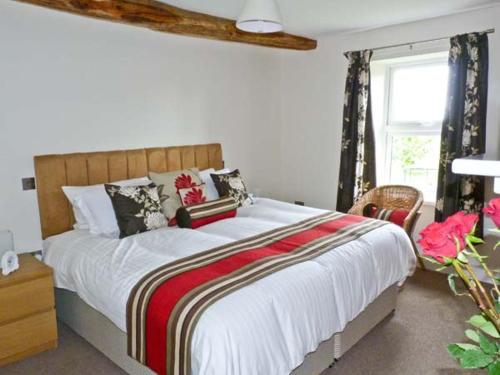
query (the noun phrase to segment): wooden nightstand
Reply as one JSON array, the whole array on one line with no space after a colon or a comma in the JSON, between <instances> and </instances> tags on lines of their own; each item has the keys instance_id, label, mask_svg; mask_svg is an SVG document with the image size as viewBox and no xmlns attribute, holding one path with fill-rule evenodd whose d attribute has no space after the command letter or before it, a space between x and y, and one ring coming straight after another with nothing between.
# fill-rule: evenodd
<instances>
[{"instance_id":1,"label":"wooden nightstand","mask_svg":"<svg viewBox=\"0 0 500 375\"><path fill-rule=\"evenodd\" d=\"M19 360L42 351L57 347L57 330L52 273L52 269L28 254L19 255L20 269L7 276L0 275L0 366Z\"/></svg>"}]
</instances>

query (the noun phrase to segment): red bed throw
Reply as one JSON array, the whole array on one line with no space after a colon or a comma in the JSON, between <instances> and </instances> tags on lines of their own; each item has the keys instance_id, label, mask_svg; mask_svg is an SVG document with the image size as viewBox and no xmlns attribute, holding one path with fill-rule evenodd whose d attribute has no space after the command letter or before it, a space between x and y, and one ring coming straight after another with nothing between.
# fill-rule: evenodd
<instances>
[{"instance_id":1,"label":"red bed throw","mask_svg":"<svg viewBox=\"0 0 500 375\"><path fill-rule=\"evenodd\" d=\"M191 375L191 340L198 318L210 305L232 292L282 269L316 257L387 223L362 217L330 212L303 221L184 258L160 267L147 275L134 287L128 300L127 313L128 345L129 355L159 374L176 375Z\"/></svg>"}]
</instances>

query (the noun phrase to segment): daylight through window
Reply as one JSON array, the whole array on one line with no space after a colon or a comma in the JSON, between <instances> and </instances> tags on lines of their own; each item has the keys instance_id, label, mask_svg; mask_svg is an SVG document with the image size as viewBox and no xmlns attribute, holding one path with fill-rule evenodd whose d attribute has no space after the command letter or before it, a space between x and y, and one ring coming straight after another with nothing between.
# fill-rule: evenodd
<instances>
[{"instance_id":1,"label":"daylight through window","mask_svg":"<svg viewBox=\"0 0 500 375\"><path fill-rule=\"evenodd\" d=\"M373 70L373 97L375 126L377 130L378 176L380 184L401 184L413 186L422 191L426 202L434 202L436 196L441 127L445 110L448 79L448 69L446 55L425 59L420 56L415 60L408 59L404 61L390 60L375 62Z\"/></svg>"}]
</instances>

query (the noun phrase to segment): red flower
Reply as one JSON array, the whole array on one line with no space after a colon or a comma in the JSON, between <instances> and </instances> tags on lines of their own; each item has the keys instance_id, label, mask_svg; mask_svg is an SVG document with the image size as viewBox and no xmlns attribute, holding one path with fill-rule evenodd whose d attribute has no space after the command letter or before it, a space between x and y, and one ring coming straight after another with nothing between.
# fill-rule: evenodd
<instances>
[{"instance_id":1,"label":"red flower","mask_svg":"<svg viewBox=\"0 0 500 375\"><path fill-rule=\"evenodd\" d=\"M206 197L204 195L203 189L200 189L195 187L185 195L183 201L184 205L190 205L202 203L206 201Z\"/></svg>"},{"instance_id":2,"label":"red flower","mask_svg":"<svg viewBox=\"0 0 500 375\"><path fill-rule=\"evenodd\" d=\"M175 186L177 190L179 190L184 188L188 188L197 186L195 182L193 182L192 177L183 173L184 174L179 175L175 180Z\"/></svg>"},{"instance_id":3,"label":"red flower","mask_svg":"<svg viewBox=\"0 0 500 375\"><path fill-rule=\"evenodd\" d=\"M498 228L500 228L500 198L494 198L496 199L492 199L489 203L488 206L483 209L483 212L490 217L497 227Z\"/></svg>"},{"instance_id":4,"label":"red flower","mask_svg":"<svg viewBox=\"0 0 500 375\"><path fill-rule=\"evenodd\" d=\"M457 249L457 239L460 251L465 248L465 237L471 233L478 219L478 214L466 214L463 212L459 212L447 218L443 223L435 222L426 227L420 234L422 238L418 241L421 246L424 254L434 258L444 264L444 258L456 258L458 254Z\"/></svg>"},{"instance_id":5,"label":"red flower","mask_svg":"<svg viewBox=\"0 0 500 375\"><path fill-rule=\"evenodd\" d=\"M465 237L470 234L473 230L479 218L478 214L467 214L461 211L445 219L445 223L451 235L459 239L462 248L465 247Z\"/></svg>"},{"instance_id":6,"label":"red flower","mask_svg":"<svg viewBox=\"0 0 500 375\"><path fill-rule=\"evenodd\" d=\"M424 255L432 257L442 263L445 263L444 257L451 258L456 258L457 254L457 250L455 241L447 233L444 223L440 223L434 222L425 228L420 234L422 238L417 242L421 245Z\"/></svg>"}]
</instances>

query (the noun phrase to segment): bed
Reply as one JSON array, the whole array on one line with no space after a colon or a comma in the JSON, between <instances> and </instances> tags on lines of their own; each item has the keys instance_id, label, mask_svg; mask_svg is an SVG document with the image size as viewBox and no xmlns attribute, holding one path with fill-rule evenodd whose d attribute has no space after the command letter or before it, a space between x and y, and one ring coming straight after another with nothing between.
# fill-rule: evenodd
<instances>
[{"instance_id":1,"label":"bed","mask_svg":"<svg viewBox=\"0 0 500 375\"><path fill-rule=\"evenodd\" d=\"M35 158L35 164L44 247L44 261L54 269L58 317L130 374L152 374L149 369L127 356L125 311L127 299L131 289L140 277L158 266L192 254L275 229L321 214L325 211L262 198L257 200L253 206L239 209L237 217L217 222L195 230L165 228L126 238L122 240L91 235L85 231L73 230L72 209L60 189L65 185L88 185L147 175L148 171L160 172L191 167L204 168L222 168L222 147L218 144L107 152L40 156ZM414 269L415 259L409 239L401 228L387 224L314 259L282 270L225 297L206 310L196 328L191 349L193 374L319 374L341 356L380 321L396 309L397 288Z\"/></svg>"}]
</instances>

